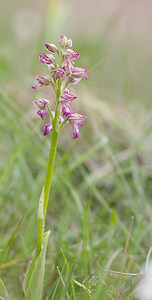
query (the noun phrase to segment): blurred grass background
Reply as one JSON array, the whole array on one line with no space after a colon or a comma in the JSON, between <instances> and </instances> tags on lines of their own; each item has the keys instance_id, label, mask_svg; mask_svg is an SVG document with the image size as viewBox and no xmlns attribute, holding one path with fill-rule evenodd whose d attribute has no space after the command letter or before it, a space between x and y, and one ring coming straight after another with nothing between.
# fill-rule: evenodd
<instances>
[{"instance_id":1,"label":"blurred grass background","mask_svg":"<svg viewBox=\"0 0 152 300\"><path fill-rule=\"evenodd\" d=\"M1 1L0 20L0 38L1 42L0 53L0 124L1 128L0 135L0 174L0 241L1 255L0 276L6 285L12 300L23 299L22 285L26 269L36 244L37 207L45 176L49 151L51 136L43 137L42 122L36 122L37 116L32 103L32 98L41 97L51 99L52 95L51 90L45 89L33 91L31 87L37 74L47 74L47 68L40 63L38 55L44 51L44 42L56 43L62 33L73 39L73 50L81 54L76 66L87 67L89 72L89 81L82 80L73 90L79 100L74 106L76 111L88 116L78 140L73 143L71 128L65 127L60 137L54 178L47 219L47 228L51 228L51 236L48 247L44 299L68 299L67 290L69 294L69 299L73 299L71 289L68 285L68 272L62 250L72 270L72 278L81 283L85 280L85 288L75 283L76 299L116 299L119 276L101 270L104 269L121 270L121 263L131 216L135 216L124 271L140 272L152 242L151 228L152 224L152 180L152 117L151 103L152 89L151 81L152 73L152 39L151 35L152 17L152 4L150 0L122 1L118 0L98 1L71 1L67 0L45 1L17 1ZM119 299L137 299L132 290L141 278L129 276L122 279ZM57 265L62 274L65 285L64 289L57 271ZM97 273L86 279L98 269Z\"/></svg>"}]
</instances>

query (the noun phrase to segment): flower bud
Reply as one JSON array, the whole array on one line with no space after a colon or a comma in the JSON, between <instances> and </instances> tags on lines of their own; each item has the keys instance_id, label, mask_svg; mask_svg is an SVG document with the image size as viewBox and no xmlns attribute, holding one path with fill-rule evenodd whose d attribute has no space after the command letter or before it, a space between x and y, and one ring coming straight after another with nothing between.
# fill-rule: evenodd
<instances>
[{"instance_id":1,"label":"flower bud","mask_svg":"<svg viewBox=\"0 0 152 300\"><path fill-rule=\"evenodd\" d=\"M52 70L55 70L55 66L53 64L49 64L51 65L48 65L48 69L52 72Z\"/></svg>"},{"instance_id":2,"label":"flower bud","mask_svg":"<svg viewBox=\"0 0 152 300\"><path fill-rule=\"evenodd\" d=\"M61 35L61 36L58 42L59 46L59 47L67 49L68 48L72 47L72 40L70 39L66 39L68 38L64 35Z\"/></svg>"},{"instance_id":3,"label":"flower bud","mask_svg":"<svg viewBox=\"0 0 152 300\"><path fill-rule=\"evenodd\" d=\"M66 48L68 48L72 47L72 40L70 39L68 39L66 43Z\"/></svg>"},{"instance_id":4,"label":"flower bud","mask_svg":"<svg viewBox=\"0 0 152 300\"><path fill-rule=\"evenodd\" d=\"M44 44L47 50L53 53L54 52L59 52L58 48L53 44L46 43Z\"/></svg>"},{"instance_id":5,"label":"flower bud","mask_svg":"<svg viewBox=\"0 0 152 300\"><path fill-rule=\"evenodd\" d=\"M83 77L77 78L76 78L71 75L70 75L66 78L68 78L68 83L73 84L77 84L82 78Z\"/></svg>"},{"instance_id":6,"label":"flower bud","mask_svg":"<svg viewBox=\"0 0 152 300\"><path fill-rule=\"evenodd\" d=\"M88 70L83 68L77 67L76 68L72 68L72 72L71 73L73 77L78 78L83 78L88 79L88 76L86 70Z\"/></svg>"},{"instance_id":7,"label":"flower bud","mask_svg":"<svg viewBox=\"0 0 152 300\"><path fill-rule=\"evenodd\" d=\"M59 46L62 47L66 46L67 41L67 37L65 35L61 35L61 36L58 42Z\"/></svg>"}]
</instances>

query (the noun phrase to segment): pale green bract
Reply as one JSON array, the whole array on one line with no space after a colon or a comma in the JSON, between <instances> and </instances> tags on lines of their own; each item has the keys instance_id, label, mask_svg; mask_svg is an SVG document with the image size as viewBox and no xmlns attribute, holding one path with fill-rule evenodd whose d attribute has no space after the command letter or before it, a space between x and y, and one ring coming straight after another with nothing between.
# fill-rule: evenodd
<instances>
[{"instance_id":1,"label":"pale green bract","mask_svg":"<svg viewBox=\"0 0 152 300\"><path fill-rule=\"evenodd\" d=\"M50 231L49 231L44 234L44 236L43 241L41 246L41 250L39 255L37 258L36 255L34 257L28 268L25 278L23 288L25 295L26 300L37 299L35 300L40 300L42 296L43 288L44 275L45 267L45 263L46 251L50 233Z\"/></svg>"}]
</instances>

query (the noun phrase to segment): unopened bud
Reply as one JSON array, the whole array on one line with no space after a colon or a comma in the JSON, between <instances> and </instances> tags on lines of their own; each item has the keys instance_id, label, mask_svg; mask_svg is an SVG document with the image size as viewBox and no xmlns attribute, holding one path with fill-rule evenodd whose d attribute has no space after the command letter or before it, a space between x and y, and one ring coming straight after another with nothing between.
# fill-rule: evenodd
<instances>
[{"instance_id":1,"label":"unopened bud","mask_svg":"<svg viewBox=\"0 0 152 300\"><path fill-rule=\"evenodd\" d=\"M83 68L77 67L76 68L72 68L72 72L71 73L73 77L78 78L83 78L88 79L88 76L86 70L88 70Z\"/></svg>"},{"instance_id":2,"label":"unopened bud","mask_svg":"<svg viewBox=\"0 0 152 300\"><path fill-rule=\"evenodd\" d=\"M68 83L73 84L77 84L82 78L83 77L77 78L76 78L71 75L69 76L68 77Z\"/></svg>"},{"instance_id":3,"label":"unopened bud","mask_svg":"<svg viewBox=\"0 0 152 300\"><path fill-rule=\"evenodd\" d=\"M58 52L59 51L57 47L53 44L46 43L44 44L47 50L53 53L54 52Z\"/></svg>"},{"instance_id":4,"label":"unopened bud","mask_svg":"<svg viewBox=\"0 0 152 300\"><path fill-rule=\"evenodd\" d=\"M55 70L55 66L53 64L49 64L51 65L48 65L48 68L50 71Z\"/></svg>"},{"instance_id":5,"label":"unopened bud","mask_svg":"<svg viewBox=\"0 0 152 300\"><path fill-rule=\"evenodd\" d=\"M60 47L64 47L66 45L67 41L67 37L65 35L61 35L60 39L59 39L58 43Z\"/></svg>"},{"instance_id":6,"label":"unopened bud","mask_svg":"<svg viewBox=\"0 0 152 300\"><path fill-rule=\"evenodd\" d=\"M72 47L72 40L70 39L68 39L66 43L66 49Z\"/></svg>"}]
</instances>

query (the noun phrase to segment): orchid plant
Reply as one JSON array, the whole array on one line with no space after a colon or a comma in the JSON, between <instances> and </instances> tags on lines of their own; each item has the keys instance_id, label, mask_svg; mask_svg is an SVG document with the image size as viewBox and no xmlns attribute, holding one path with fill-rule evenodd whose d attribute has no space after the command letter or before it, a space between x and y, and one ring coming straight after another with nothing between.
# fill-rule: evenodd
<instances>
[{"instance_id":1,"label":"orchid plant","mask_svg":"<svg viewBox=\"0 0 152 300\"><path fill-rule=\"evenodd\" d=\"M70 87L68 86L77 84L83 78L88 79L87 73L86 69L79 67L74 67L74 61L80 56L71 49L72 45L72 40L67 38L65 35L61 35L58 42L58 47L53 44L45 43L45 47L50 53L44 53L40 55L40 60L42 63L47 65L50 72L50 76L46 75L37 75L36 78L37 84L31 87L35 89L52 86L55 95L55 99L50 105L48 100L44 99L34 99L33 102L37 109L37 113L41 118L44 121L47 115L49 119L49 123L44 126L44 135L51 133L52 135L51 145L48 165L45 182L39 203L38 214L38 223L37 248L34 257L27 271L24 283L24 292L27 299L35 299L40 300L42 296L44 272L45 266L45 258L47 245L50 232L45 232L45 221L47 210L48 202L52 179L57 145L59 134L64 125L69 122L73 129L73 139L79 138L79 128L83 126L83 122L87 117L73 111L70 104L77 98L71 91ZM57 59L55 58L53 54L57 54Z\"/></svg>"}]
</instances>

